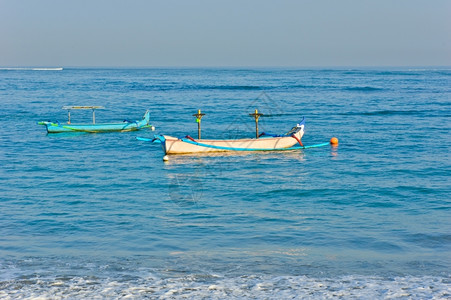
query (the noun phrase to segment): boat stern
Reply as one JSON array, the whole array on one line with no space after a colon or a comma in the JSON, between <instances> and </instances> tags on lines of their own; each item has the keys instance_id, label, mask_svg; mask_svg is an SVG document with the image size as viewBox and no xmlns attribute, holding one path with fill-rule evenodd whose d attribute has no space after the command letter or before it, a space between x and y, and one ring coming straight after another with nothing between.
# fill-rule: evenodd
<instances>
[{"instance_id":1,"label":"boat stern","mask_svg":"<svg viewBox=\"0 0 451 300\"><path fill-rule=\"evenodd\" d=\"M46 128L48 134L49 132L49 127L52 126L53 122L49 121L40 121L36 123L39 125L44 125Z\"/></svg>"},{"instance_id":2,"label":"boat stern","mask_svg":"<svg viewBox=\"0 0 451 300\"><path fill-rule=\"evenodd\" d=\"M154 140L159 141L161 143L163 151L164 151L165 155L166 155L168 151L167 150L166 140L166 136L157 134L154 135Z\"/></svg>"},{"instance_id":3,"label":"boat stern","mask_svg":"<svg viewBox=\"0 0 451 300\"><path fill-rule=\"evenodd\" d=\"M150 110L146 110L146 111L143 117L143 121L144 119L146 123L146 125L151 125L149 124L150 120Z\"/></svg>"},{"instance_id":4,"label":"boat stern","mask_svg":"<svg viewBox=\"0 0 451 300\"><path fill-rule=\"evenodd\" d=\"M298 128L298 132L296 134L300 140L302 138L305 132L305 120L303 117L303 120L295 126Z\"/></svg>"},{"instance_id":5,"label":"boat stern","mask_svg":"<svg viewBox=\"0 0 451 300\"><path fill-rule=\"evenodd\" d=\"M300 140L303 136L305 131L305 117L303 117L303 119L297 124L291 130L284 135L286 136L293 136Z\"/></svg>"}]
</instances>

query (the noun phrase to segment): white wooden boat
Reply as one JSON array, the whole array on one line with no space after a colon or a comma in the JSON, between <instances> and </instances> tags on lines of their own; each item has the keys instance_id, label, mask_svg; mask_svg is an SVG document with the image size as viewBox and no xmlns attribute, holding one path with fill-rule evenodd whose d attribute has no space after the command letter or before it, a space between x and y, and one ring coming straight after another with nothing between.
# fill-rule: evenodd
<instances>
[{"instance_id":1,"label":"white wooden boat","mask_svg":"<svg viewBox=\"0 0 451 300\"><path fill-rule=\"evenodd\" d=\"M300 147L304 147L301 142L304 132L305 121L303 120L284 135L267 135L263 133L259 138L219 140L209 139L200 139L196 140L188 136L182 138L178 138L166 135L155 135L155 139L161 142L165 154L180 154L201 153L216 152L239 151L275 151L293 149L293 146L299 145Z\"/></svg>"}]
</instances>

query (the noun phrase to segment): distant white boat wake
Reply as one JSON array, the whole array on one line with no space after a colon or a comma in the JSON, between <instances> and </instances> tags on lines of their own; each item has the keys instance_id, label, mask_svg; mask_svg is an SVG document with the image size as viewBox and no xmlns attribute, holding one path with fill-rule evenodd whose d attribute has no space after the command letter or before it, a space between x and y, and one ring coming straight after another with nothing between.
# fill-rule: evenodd
<instances>
[{"instance_id":1,"label":"distant white boat wake","mask_svg":"<svg viewBox=\"0 0 451 300\"><path fill-rule=\"evenodd\" d=\"M52 68L42 67L32 68L14 67L9 67L5 68L0 68L0 70L9 70L24 71L22 70L31 71L61 71L64 69L61 67Z\"/></svg>"}]
</instances>

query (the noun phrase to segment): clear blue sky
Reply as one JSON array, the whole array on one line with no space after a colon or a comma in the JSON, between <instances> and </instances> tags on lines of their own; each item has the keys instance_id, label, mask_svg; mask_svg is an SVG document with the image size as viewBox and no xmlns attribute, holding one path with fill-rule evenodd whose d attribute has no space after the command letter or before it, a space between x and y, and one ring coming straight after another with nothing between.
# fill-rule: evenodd
<instances>
[{"instance_id":1,"label":"clear blue sky","mask_svg":"<svg viewBox=\"0 0 451 300\"><path fill-rule=\"evenodd\" d=\"M451 0L231 0L61 0L0 0L0 66L129 66L133 67L184 66L284 66L288 67L379 66L451 66Z\"/></svg>"}]
</instances>

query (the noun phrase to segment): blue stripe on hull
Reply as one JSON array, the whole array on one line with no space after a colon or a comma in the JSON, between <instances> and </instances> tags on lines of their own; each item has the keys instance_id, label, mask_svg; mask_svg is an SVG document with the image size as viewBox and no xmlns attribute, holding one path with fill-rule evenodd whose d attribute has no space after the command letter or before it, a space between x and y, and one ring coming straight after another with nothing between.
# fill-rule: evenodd
<instances>
[{"instance_id":1,"label":"blue stripe on hull","mask_svg":"<svg viewBox=\"0 0 451 300\"><path fill-rule=\"evenodd\" d=\"M138 127L136 124L126 123L111 124L75 125L68 125L70 124L65 125L54 123L45 124L49 133L73 132L98 132L121 131L128 131L137 130L146 127L151 127L144 123Z\"/></svg>"},{"instance_id":2,"label":"blue stripe on hull","mask_svg":"<svg viewBox=\"0 0 451 300\"><path fill-rule=\"evenodd\" d=\"M181 141L191 144L199 146L208 148L212 148L220 150L235 151L280 151L295 150L312 148L326 146L326 145L330 145L330 143L323 143L314 145L304 146L296 146L285 148L275 148L271 149L265 148L239 148L227 147L212 145L196 142L186 139L182 138Z\"/></svg>"}]
</instances>

